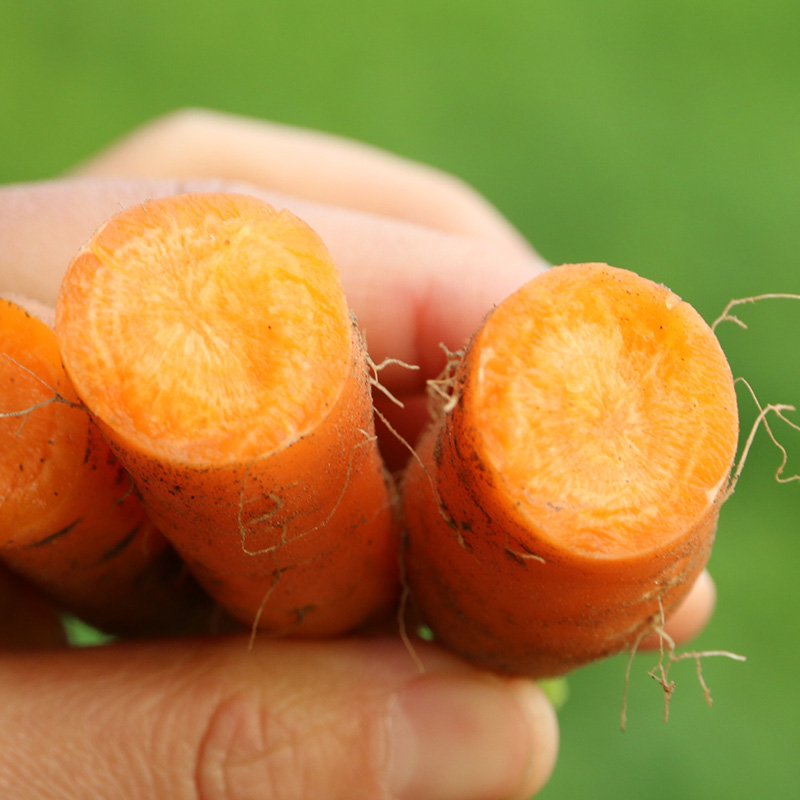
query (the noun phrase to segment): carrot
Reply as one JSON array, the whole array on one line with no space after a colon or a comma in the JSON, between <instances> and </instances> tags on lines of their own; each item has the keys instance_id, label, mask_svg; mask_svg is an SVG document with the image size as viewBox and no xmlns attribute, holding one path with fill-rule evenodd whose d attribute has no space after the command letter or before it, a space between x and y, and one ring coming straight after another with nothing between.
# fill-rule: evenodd
<instances>
[{"instance_id":1,"label":"carrot","mask_svg":"<svg viewBox=\"0 0 800 800\"><path fill-rule=\"evenodd\" d=\"M398 592L396 503L376 448L365 348L347 306L338 271L319 237L298 218L247 195L214 193L175 196L127 209L107 222L69 265L58 297L56 329L67 372L142 495L147 511L175 546L205 589L238 620L274 634L325 635L342 632L387 612Z\"/></svg>"},{"instance_id":2,"label":"carrot","mask_svg":"<svg viewBox=\"0 0 800 800\"><path fill-rule=\"evenodd\" d=\"M127 476L78 399L62 367L54 330L13 301L0 297L0 452L0 559L49 594L60 605L94 625L112 633L152 633L183 626L200 591L181 573L182 567L166 541L147 518Z\"/></svg>"},{"instance_id":3,"label":"carrot","mask_svg":"<svg viewBox=\"0 0 800 800\"><path fill-rule=\"evenodd\" d=\"M442 396L436 420L425 434L401 486L407 527L406 575L421 615L444 645L486 668L538 677L557 676L596 659L632 648L678 605L708 560L737 445L738 419L732 375L719 343L697 312L666 288L629 272L600 264L558 266L532 280L490 313L458 362L451 365L447 384L432 384Z\"/></svg>"}]
</instances>

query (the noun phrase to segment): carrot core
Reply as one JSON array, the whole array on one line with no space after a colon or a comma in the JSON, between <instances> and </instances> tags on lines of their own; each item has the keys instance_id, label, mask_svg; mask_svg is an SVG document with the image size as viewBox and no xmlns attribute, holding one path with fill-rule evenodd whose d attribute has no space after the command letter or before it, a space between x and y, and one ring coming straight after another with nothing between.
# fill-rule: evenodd
<instances>
[{"instance_id":1,"label":"carrot core","mask_svg":"<svg viewBox=\"0 0 800 800\"><path fill-rule=\"evenodd\" d=\"M68 362L82 365L72 376L81 398L122 438L147 451L181 460L220 462L221 451L231 463L264 454L286 445L314 426L338 398L350 368L350 321L338 274L326 249L295 216L238 197L235 203L213 196L195 195L178 203L152 203L128 222L124 216L101 230L79 256L66 290L73 301L59 305L58 334L68 345Z\"/></svg>"},{"instance_id":2,"label":"carrot core","mask_svg":"<svg viewBox=\"0 0 800 800\"><path fill-rule=\"evenodd\" d=\"M464 398L469 413L479 420L477 447L522 513L535 522L542 538L593 557L641 553L680 534L703 514L722 488L736 445L736 408L726 359L696 311L668 289L623 271L602 267L575 269L565 265L531 282L491 313L475 342L475 375ZM718 396L724 386L729 396Z\"/></svg>"}]
</instances>

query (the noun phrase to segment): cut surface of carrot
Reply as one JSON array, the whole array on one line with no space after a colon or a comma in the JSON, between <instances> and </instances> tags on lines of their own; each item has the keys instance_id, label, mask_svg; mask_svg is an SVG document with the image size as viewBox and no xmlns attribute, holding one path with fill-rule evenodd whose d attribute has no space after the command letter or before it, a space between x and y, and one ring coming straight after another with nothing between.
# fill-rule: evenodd
<instances>
[{"instance_id":1,"label":"cut surface of carrot","mask_svg":"<svg viewBox=\"0 0 800 800\"><path fill-rule=\"evenodd\" d=\"M522 513L548 522L542 534L574 552L599 557L643 553L682 532L705 512L727 478L738 432L729 366L694 309L665 287L605 268L562 269L552 273L553 290L544 277L509 299L488 320L475 341L477 378L464 396L465 412L480 420L481 456L501 479Z\"/></svg>"},{"instance_id":2,"label":"cut surface of carrot","mask_svg":"<svg viewBox=\"0 0 800 800\"><path fill-rule=\"evenodd\" d=\"M349 373L351 328L344 294L326 251L291 214L267 212L256 200L217 195L211 204L205 196L184 197L180 202L149 202L135 214L122 215L103 227L73 262L58 310L58 336L67 343L68 364L80 361L80 369L70 371L77 388L97 416L133 445L186 462L217 464L261 456L305 434L334 403Z\"/></svg>"},{"instance_id":3,"label":"cut surface of carrot","mask_svg":"<svg viewBox=\"0 0 800 800\"><path fill-rule=\"evenodd\" d=\"M210 593L239 620L276 632L320 634L353 628L396 595L396 528L393 495L381 465L375 441L365 350L349 311L337 268L319 237L297 217L244 194L178 195L131 208L110 219L74 259L64 278L57 306L56 329L67 372L141 493L148 511Z\"/></svg>"},{"instance_id":4,"label":"cut surface of carrot","mask_svg":"<svg viewBox=\"0 0 800 800\"><path fill-rule=\"evenodd\" d=\"M409 525L408 575L423 615L442 641L473 660L507 671L550 676L632 645L681 600L708 559L738 440L738 418L732 374L716 338L697 312L668 289L631 272L599 264L557 266L531 281L490 313L457 367L448 404L419 446L420 462L412 462L403 485L404 509Z\"/></svg>"}]
</instances>

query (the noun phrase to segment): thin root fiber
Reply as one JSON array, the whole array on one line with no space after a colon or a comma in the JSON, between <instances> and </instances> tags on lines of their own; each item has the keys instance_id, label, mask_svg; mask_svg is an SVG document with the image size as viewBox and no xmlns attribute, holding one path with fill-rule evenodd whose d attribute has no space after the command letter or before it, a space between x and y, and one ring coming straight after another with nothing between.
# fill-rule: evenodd
<instances>
[{"instance_id":1,"label":"thin root fiber","mask_svg":"<svg viewBox=\"0 0 800 800\"><path fill-rule=\"evenodd\" d=\"M53 393L52 397L33 404L23 409L12 411L0 411L0 419L5 418L14 418L18 417L22 418L19 428L16 435L20 434L31 414L38 409L45 407L54 403L66 405L70 407L85 410L83 405L69 400L63 396L53 387L45 381L37 374L14 358L7 353L2 353L1 355L11 361L20 369L28 373L36 380Z\"/></svg>"},{"instance_id":2,"label":"thin root fiber","mask_svg":"<svg viewBox=\"0 0 800 800\"><path fill-rule=\"evenodd\" d=\"M669 677L672 666L680 661L695 660L697 677L707 704L712 705L712 695L703 675L702 660L711 657L724 657L741 662L746 661L746 657L729 651L719 650L693 651L678 652L675 642L665 629L664 607L660 604L659 618L654 627L646 629L636 641L630 651L625 672L623 697L620 718L620 729L625 732L627 724L627 694L630 681L631 668L639 647L644 638L654 632L659 638L659 655L658 664L647 673L661 686L664 696L664 722L668 722L671 700L676 686L675 681Z\"/></svg>"}]
</instances>

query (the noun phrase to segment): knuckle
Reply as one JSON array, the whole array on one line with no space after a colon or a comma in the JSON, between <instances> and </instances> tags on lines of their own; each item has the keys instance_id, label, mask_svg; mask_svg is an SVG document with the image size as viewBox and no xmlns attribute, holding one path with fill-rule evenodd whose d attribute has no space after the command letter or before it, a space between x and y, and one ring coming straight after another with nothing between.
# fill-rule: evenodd
<instances>
[{"instance_id":1,"label":"knuckle","mask_svg":"<svg viewBox=\"0 0 800 800\"><path fill-rule=\"evenodd\" d=\"M257 797L282 796L276 791L282 784L281 737L260 699L250 694L238 694L222 698L213 709L199 744L194 777L198 800L250 800Z\"/></svg>"},{"instance_id":2,"label":"knuckle","mask_svg":"<svg viewBox=\"0 0 800 800\"><path fill-rule=\"evenodd\" d=\"M213 708L199 743L194 778L195 793L198 800L259 800L266 797L284 800L307 800L311 798L374 798L381 796L379 775L382 758L382 738L373 713L333 714L334 719L321 708L309 718L308 708L300 709L289 700L273 711L264 697L256 690L221 698Z\"/></svg>"}]
</instances>

